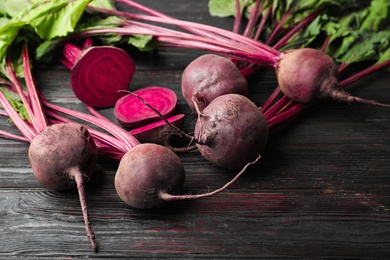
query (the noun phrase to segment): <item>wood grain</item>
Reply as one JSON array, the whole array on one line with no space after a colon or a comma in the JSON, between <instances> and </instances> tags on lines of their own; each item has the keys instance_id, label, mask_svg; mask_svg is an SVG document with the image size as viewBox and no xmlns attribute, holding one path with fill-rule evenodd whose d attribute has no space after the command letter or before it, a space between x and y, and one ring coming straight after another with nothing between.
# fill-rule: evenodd
<instances>
[{"instance_id":1,"label":"wood grain","mask_svg":"<svg viewBox=\"0 0 390 260\"><path fill-rule=\"evenodd\" d=\"M266 258L281 259L285 258L386 259L390 253L390 110L366 105L330 102L306 112L285 130L272 136L260 163L249 168L248 172L226 191L207 199L173 203L162 209L151 211L134 210L125 205L116 194L113 181L117 162L100 160L94 177L87 187L87 200L92 225L100 251L93 254L86 236L76 191L61 193L49 191L41 186L33 177L27 157L28 144L0 139L0 259L26 258L70 259L75 258L234 258ZM153 85L168 86L177 92L179 100L178 111L187 114L184 131L193 131L195 116L191 114L180 93L181 72L190 61L197 56L198 52L178 50L165 50L150 54L134 54L137 70L131 88ZM197 151L180 155L186 170L185 192L198 193L219 187L233 177L234 173L210 165ZM86 111L70 90L67 70L58 64L38 66L35 73L39 86L50 101L65 106ZM176 17L230 28L232 20L212 18L207 14L207 1L146 1L140 1ZM359 81L348 89L353 94L390 103L390 72L381 72ZM276 85L273 71L265 70L250 80L250 98L260 106ZM0 127L18 133L11 124L3 120ZM101 112L113 120L112 108Z\"/></svg>"}]
</instances>

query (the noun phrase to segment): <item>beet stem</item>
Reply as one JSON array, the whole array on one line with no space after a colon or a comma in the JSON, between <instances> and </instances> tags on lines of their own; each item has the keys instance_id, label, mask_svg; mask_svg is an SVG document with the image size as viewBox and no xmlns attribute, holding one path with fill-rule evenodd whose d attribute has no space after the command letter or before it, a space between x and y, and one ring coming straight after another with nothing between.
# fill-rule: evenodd
<instances>
[{"instance_id":1,"label":"beet stem","mask_svg":"<svg viewBox=\"0 0 390 260\"><path fill-rule=\"evenodd\" d=\"M271 4L268 8L268 9L265 15L263 16L257 29L254 37L253 38L254 40L258 40L260 37L260 35L264 28L264 26L267 20L271 13L273 8L273 4Z\"/></svg>"},{"instance_id":2,"label":"beet stem","mask_svg":"<svg viewBox=\"0 0 390 260\"><path fill-rule=\"evenodd\" d=\"M236 10L234 23L233 28L233 32L238 34L239 33L240 25L241 27L242 14L240 6L240 2L239 0L235 0L235 4Z\"/></svg>"},{"instance_id":3,"label":"beet stem","mask_svg":"<svg viewBox=\"0 0 390 260\"><path fill-rule=\"evenodd\" d=\"M244 36L249 38L254 27L256 21L263 10L264 8L264 4L260 9L260 4L261 0L256 0L255 6L253 8L250 14L250 16L248 20L247 25L244 31L243 36Z\"/></svg>"},{"instance_id":4,"label":"beet stem","mask_svg":"<svg viewBox=\"0 0 390 260\"><path fill-rule=\"evenodd\" d=\"M91 225L88 213L88 210L85 196L84 179L82 174L78 168L76 167L75 167L70 170L69 175L74 178L75 182L76 182L80 201L82 211L85 224L86 231L90 241L91 245L95 252L97 251L97 247L94 234L91 228Z\"/></svg>"},{"instance_id":5,"label":"beet stem","mask_svg":"<svg viewBox=\"0 0 390 260\"><path fill-rule=\"evenodd\" d=\"M281 87L277 86L274 91L264 104L262 105L260 109L263 114L267 111L280 94L281 92L280 88Z\"/></svg>"},{"instance_id":6,"label":"beet stem","mask_svg":"<svg viewBox=\"0 0 390 260\"><path fill-rule=\"evenodd\" d=\"M249 166L254 164L261 159L261 155L258 155L258 156L254 161L247 163L239 173L237 173L235 177L223 186L211 192L203 193L204 194L188 195L175 195L169 194L163 191L159 194L160 198L167 201L180 200L186 200L202 198L211 196L216 194L226 189L227 188L237 180L246 170Z\"/></svg>"},{"instance_id":7,"label":"beet stem","mask_svg":"<svg viewBox=\"0 0 390 260\"><path fill-rule=\"evenodd\" d=\"M281 48L287 44L289 40L291 40L293 36L297 34L297 32L307 25L317 17L320 13L320 11L318 11L313 13L308 16L298 24L296 25L291 29L290 29L288 33L280 39L277 43L273 45L273 48L277 49L277 50Z\"/></svg>"},{"instance_id":8,"label":"beet stem","mask_svg":"<svg viewBox=\"0 0 390 260\"><path fill-rule=\"evenodd\" d=\"M274 39L284 23L291 14L291 10L288 10L283 16L280 21L275 27L271 33L271 34L268 38L266 42L267 45L271 45L270 44Z\"/></svg>"}]
</instances>

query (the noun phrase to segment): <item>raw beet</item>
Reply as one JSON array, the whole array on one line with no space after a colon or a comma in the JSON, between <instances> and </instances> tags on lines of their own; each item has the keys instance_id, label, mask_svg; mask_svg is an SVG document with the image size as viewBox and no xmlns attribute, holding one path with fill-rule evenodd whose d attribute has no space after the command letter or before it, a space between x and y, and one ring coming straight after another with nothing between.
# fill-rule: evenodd
<instances>
[{"instance_id":1,"label":"raw beet","mask_svg":"<svg viewBox=\"0 0 390 260\"><path fill-rule=\"evenodd\" d=\"M61 191L77 187L87 233L92 245L93 249L97 250L87 211L87 205L85 197L84 182L88 181L92 174L97 158L97 148L93 140L86 127L73 123L64 123L48 126L42 131L31 141L28 152L30 163L35 177L45 187L52 190Z\"/></svg>"},{"instance_id":2,"label":"raw beet","mask_svg":"<svg viewBox=\"0 0 390 260\"><path fill-rule=\"evenodd\" d=\"M205 158L217 166L228 169L236 169L241 168L248 163L252 161L261 154L266 144L268 136L268 125L264 116L256 105L246 97L238 94L227 94L216 98L198 115L198 119L196 123L194 137L197 143L198 149Z\"/></svg>"},{"instance_id":3,"label":"raw beet","mask_svg":"<svg viewBox=\"0 0 390 260\"><path fill-rule=\"evenodd\" d=\"M172 115L176 107L177 101L177 97L175 92L169 88L157 86L151 86L149 87L141 88L119 99L116 103L114 110L114 115L121 125L127 128L136 128L161 119L161 116L157 114L154 110L147 106L145 103L157 110L162 116L167 117Z\"/></svg>"},{"instance_id":4,"label":"raw beet","mask_svg":"<svg viewBox=\"0 0 390 260\"><path fill-rule=\"evenodd\" d=\"M303 103L307 103L320 98L328 97L335 88L341 89L338 82L338 69L337 65L331 57L319 50L308 48L302 48L288 51L283 55L276 70L277 74L278 82L282 92L291 99L297 102Z\"/></svg>"},{"instance_id":5,"label":"raw beet","mask_svg":"<svg viewBox=\"0 0 390 260\"><path fill-rule=\"evenodd\" d=\"M115 188L120 198L127 204L132 207L140 209L145 209L158 208L164 206L168 201L162 198L162 194L167 194L176 190L183 186L185 178L185 171L180 159L174 152L163 146L155 144L140 144L128 151L121 160L115 176Z\"/></svg>"},{"instance_id":6,"label":"raw beet","mask_svg":"<svg viewBox=\"0 0 390 260\"><path fill-rule=\"evenodd\" d=\"M71 69L70 80L73 91L77 98L86 104L93 107L100 108L110 107L114 106L117 100L125 94L119 91L128 89L133 76L135 72L135 65L131 57L123 50L119 48L111 46L94 46L82 50L79 54L77 58L72 60L74 63L71 62Z\"/></svg>"},{"instance_id":7,"label":"raw beet","mask_svg":"<svg viewBox=\"0 0 390 260\"><path fill-rule=\"evenodd\" d=\"M234 93L244 95L246 96L248 92L248 88L247 81L236 66L230 59L214 54L205 54L192 61L185 69L182 76L182 85L181 87L183 96L192 110L195 110L193 99L197 100L198 105L201 110L211 102L215 98L224 94Z\"/></svg>"},{"instance_id":8,"label":"raw beet","mask_svg":"<svg viewBox=\"0 0 390 260\"><path fill-rule=\"evenodd\" d=\"M74 188L76 184L74 174L81 172L84 179L88 180L92 175L97 157L97 148L86 127L76 124L56 124L48 127L39 133L32 141L29 147L28 153L32 169L37 180L44 186L49 189L60 191Z\"/></svg>"},{"instance_id":9,"label":"raw beet","mask_svg":"<svg viewBox=\"0 0 390 260\"><path fill-rule=\"evenodd\" d=\"M284 94L292 100L301 103L310 103L320 99L330 98L331 99L350 103L355 102L386 107L390 107L390 105L349 95L349 94L342 89L338 79L338 66L331 57L322 51L310 48L302 48L287 51L282 56L276 69L277 76L280 89Z\"/></svg>"},{"instance_id":10,"label":"raw beet","mask_svg":"<svg viewBox=\"0 0 390 260\"><path fill-rule=\"evenodd\" d=\"M180 159L174 152L163 146L156 144L139 144L127 152L121 160L115 176L115 188L120 198L128 205L134 208L141 209L153 209L162 207L171 201L186 200L193 200L212 196L226 189L238 179L246 170L250 165L254 164L260 159L260 155L253 161L247 163L243 168L235 177L220 188L205 193L195 194L187 194L181 195L175 193L184 185L185 175L185 171Z\"/></svg>"}]
</instances>

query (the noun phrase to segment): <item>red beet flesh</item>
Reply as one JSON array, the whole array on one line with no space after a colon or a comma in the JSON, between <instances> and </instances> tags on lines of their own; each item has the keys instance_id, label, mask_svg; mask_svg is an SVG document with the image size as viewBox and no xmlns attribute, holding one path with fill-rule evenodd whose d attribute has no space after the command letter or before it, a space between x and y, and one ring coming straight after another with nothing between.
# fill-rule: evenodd
<instances>
[{"instance_id":1,"label":"red beet flesh","mask_svg":"<svg viewBox=\"0 0 390 260\"><path fill-rule=\"evenodd\" d=\"M135 128L162 119L155 111L144 104L144 102L160 112L162 116L167 117L171 116L176 107L177 101L177 97L174 91L166 87L152 86L139 89L132 93L136 95L128 94L117 101L114 110L114 115L121 125L128 128Z\"/></svg>"},{"instance_id":2,"label":"red beet flesh","mask_svg":"<svg viewBox=\"0 0 390 260\"><path fill-rule=\"evenodd\" d=\"M103 46L99 47L91 47L84 50L81 55L72 68L70 77L71 85L75 95L83 102L93 107L101 108L114 106L117 100L125 94L117 91L123 90L127 90L135 71L135 65L131 57L122 49L110 46Z\"/></svg>"}]
</instances>

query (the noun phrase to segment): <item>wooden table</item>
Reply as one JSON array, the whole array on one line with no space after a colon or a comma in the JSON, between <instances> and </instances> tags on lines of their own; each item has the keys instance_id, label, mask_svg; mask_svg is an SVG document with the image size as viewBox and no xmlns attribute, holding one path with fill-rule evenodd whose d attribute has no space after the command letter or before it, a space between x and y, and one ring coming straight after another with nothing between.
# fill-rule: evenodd
<instances>
[{"instance_id":1,"label":"wooden table","mask_svg":"<svg viewBox=\"0 0 390 260\"><path fill-rule=\"evenodd\" d=\"M34 179L27 156L28 143L0 139L0 259L46 257L50 259L79 258L134 258L138 257L207 258L300 258L385 258L390 256L390 109L357 104L330 102L318 108L308 111L287 128L270 139L260 163L250 168L245 175L226 191L212 197L193 201L173 203L163 209L152 211L135 210L125 205L116 194L113 182L117 163L103 160L98 162L94 179L87 185L87 201L93 229L95 233L99 249L98 253L92 252L84 227L77 192L57 193L44 188ZM190 112L180 93L181 74L186 65L201 53L187 50L161 50L150 54L134 54L137 70L131 85L132 89L152 85L166 86L176 91L179 99L178 111L188 114L183 129L189 132L193 130L195 117ZM214 167L197 152L180 154L186 170L185 189L198 193L219 187L229 180L235 173ZM57 63L49 66L41 65L34 74L40 87L49 100L61 105L86 111L70 90L68 69ZM146 0L141 2L176 17L231 29L232 19L211 18L207 13L207 0L158 1ZM390 72L381 72L361 80L348 89L352 94L390 103ZM250 98L260 106L276 86L275 74L266 69L250 80ZM17 132L4 118L1 122L1 128ZM114 120L111 108L101 112Z\"/></svg>"}]
</instances>

